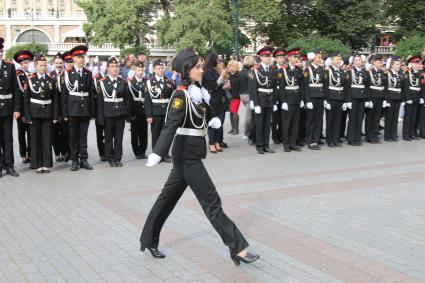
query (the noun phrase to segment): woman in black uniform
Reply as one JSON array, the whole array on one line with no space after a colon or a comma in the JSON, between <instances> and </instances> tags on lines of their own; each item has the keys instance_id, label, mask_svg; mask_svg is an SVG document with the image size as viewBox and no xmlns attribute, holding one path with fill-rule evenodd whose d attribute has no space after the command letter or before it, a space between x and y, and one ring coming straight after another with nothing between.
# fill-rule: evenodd
<instances>
[{"instance_id":1,"label":"woman in black uniform","mask_svg":"<svg viewBox=\"0 0 425 283\"><path fill-rule=\"evenodd\" d=\"M159 239L161 228L185 190L187 186L191 188L202 207L207 217L222 239L225 245L229 247L232 260L237 266L241 262L250 263L258 259L259 255L247 251L248 243L234 223L226 216L221 206L221 200L201 160L206 157L206 145L205 136L208 126L215 128L222 127L219 118L213 117L208 123L209 104L210 94L198 83L202 81L203 69L203 61L192 48L188 48L176 56L172 63L173 69L181 74L182 82L172 96L168 108L165 125L146 165L150 167L159 163L162 157L166 156L173 141L172 155L173 167L165 185L149 214L140 237L142 251L148 249L154 258L162 258L166 256L158 250Z\"/></svg>"}]
</instances>

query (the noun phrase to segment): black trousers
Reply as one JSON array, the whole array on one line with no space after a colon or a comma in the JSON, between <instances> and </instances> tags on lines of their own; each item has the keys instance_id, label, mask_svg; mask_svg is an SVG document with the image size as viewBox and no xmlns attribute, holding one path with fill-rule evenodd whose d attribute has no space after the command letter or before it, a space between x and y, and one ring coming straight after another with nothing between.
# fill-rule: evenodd
<instances>
[{"instance_id":1,"label":"black trousers","mask_svg":"<svg viewBox=\"0 0 425 283\"><path fill-rule=\"evenodd\" d=\"M403 121L402 134L403 138L408 138L413 136L417 136L417 130L416 132L417 125L416 120L417 122L417 117L419 109L419 104L417 103L407 104L407 102L404 106L404 108L405 112Z\"/></svg>"},{"instance_id":2,"label":"black trousers","mask_svg":"<svg viewBox=\"0 0 425 283\"><path fill-rule=\"evenodd\" d=\"M383 98L377 99L379 98L372 98L371 100L373 104L373 108L369 109L366 109L366 117L365 128L366 140L373 141L379 141L379 135L381 114L382 110Z\"/></svg>"},{"instance_id":3,"label":"black trousers","mask_svg":"<svg viewBox=\"0 0 425 283\"><path fill-rule=\"evenodd\" d=\"M30 169L36 169L42 167L53 167L52 154L52 119L48 118L33 118L30 127L31 147L32 151L31 158L31 162Z\"/></svg>"},{"instance_id":4,"label":"black trousers","mask_svg":"<svg viewBox=\"0 0 425 283\"><path fill-rule=\"evenodd\" d=\"M30 157L30 149L31 145L30 140L30 135L29 124L25 123L19 118L17 121L18 135L19 153L21 157L21 158Z\"/></svg>"},{"instance_id":5,"label":"black trousers","mask_svg":"<svg viewBox=\"0 0 425 283\"><path fill-rule=\"evenodd\" d=\"M8 116L0 116L0 168L10 168L14 166L13 142L13 119L12 115Z\"/></svg>"},{"instance_id":6,"label":"black trousers","mask_svg":"<svg viewBox=\"0 0 425 283\"><path fill-rule=\"evenodd\" d=\"M123 151L122 146L124 129L125 125L125 116L120 116L116 117L104 117L105 129L105 156L109 162L114 160L119 161L122 159Z\"/></svg>"},{"instance_id":7,"label":"black trousers","mask_svg":"<svg viewBox=\"0 0 425 283\"><path fill-rule=\"evenodd\" d=\"M269 146L270 132L272 111L272 107L261 107L261 113L255 115L256 133L256 147L259 148L268 148Z\"/></svg>"},{"instance_id":8,"label":"black trousers","mask_svg":"<svg viewBox=\"0 0 425 283\"><path fill-rule=\"evenodd\" d=\"M341 126L343 110L342 109L343 101L331 100L327 101L331 105L331 109L326 111L326 139L328 144L333 143L335 144L339 142Z\"/></svg>"},{"instance_id":9,"label":"black trousers","mask_svg":"<svg viewBox=\"0 0 425 283\"><path fill-rule=\"evenodd\" d=\"M424 138L425 136L425 104L420 104L419 107L419 120L420 136Z\"/></svg>"},{"instance_id":10,"label":"black trousers","mask_svg":"<svg viewBox=\"0 0 425 283\"><path fill-rule=\"evenodd\" d=\"M134 120L131 120L131 141L132 149L135 155L136 156L140 155L145 154L147 147L148 134L147 129L147 124L146 117L147 116L143 115L138 114L140 115L136 115Z\"/></svg>"},{"instance_id":11,"label":"black trousers","mask_svg":"<svg viewBox=\"0 0 425 283\"><path fill-rule=\"evenodd\" d=\"M88 129L90 121L90 117L69 117L68 123L69 127L70 145L70 159L73 161L78 161L79 158L83 160L88 159L87 146L87 139Z\"/></svg>"},{"instance_id":12,"label":"black trousers","mask_svg":"<svg viewBox=\"0 0 425 283\"><path fill-rule=\"evenodd\" d=\"M164 124L165 120L165 115L153 115L153 122L151 125L152 146L152 150L153 149L160 134Z\"/></svg>"},{"instance_id":13,"label":"black trousers","mask_svg":"<svg viewBox=\"0 0 425 283\"><path fill-rule=\"evenodd\" d=\"M252 110L246 110L251 112L251 120L249 132L248 138L256 142L256 115L254 111Z\"/></svg>"},{"instance_id":14,"label":"black trousers","mask_svg":"<svg viewBox=\"0 0 425 283\"><path fill-rule=\"evenodd\" d=\"M188 185L191 188L208 219L220 236L226 246L228 246L232 254L236 254L248 247L248 243L240 231L231 219L229 219L222 209L221 200L212 181L201 160L195 160L173 159L173 167L167 180L160 194L150 212L143 228L140 240L143 246L151 248L157 248L159 244L160 234L162 228L169 215L170 215Z\"/></svg>"},{"instance_id":15,"label":"black trousers","mask_svg":"<svg viewBox=\"0 0 425 283\"><path fill-rule=\"evenodd\" d=\"M69 153L69 137L68 122L62 121L52 125L52 139L53 149L56 156L63 156Z\"/></svg>"},{"instance_id":16,"label":"black trousers","mask_svg":"<svg viewBox=\"0 0 425 283\"><path fill-rule=\"evenodd\" d=\"M300 108L299 121L298 125L299 125L298 131L297 144L301 146L302 144L303 146L306 141L306 111L308 111L304 108Z\"/></svg>"},{"instance_id":17,"label":"black trousers","mask_svg":"<svg viewBox=\"0 0 425 283\"><path fill-rule=\"evenodd\" d=\"M345 138L346 136L347 124L348 112L348 108L347 111L342 111L340 127L340 139Z\"/></svg>"},{"instance_id":18,"label":"black trousers","mask_svg":"<svg viewBox=\"0 0 425 283\"><path fill-rule=\"evenodd\" d=\"M306 109L306 135L307 143L310 144L319 143L323 125L324 103L324 98L310 98L313 105L313 109Z\"/></svg>"},{"instance_id":19,"label":"black trousers","mask_svg":"<svg viewBox=\"0 0 425 283\"><path fill-rule=\"evenodd\" d=\"M97 120L96 120L95 124L96 130L96 134L97 146L100 159L101 158L105 156L105 130L104 125L99 124Z\"/></svg>"},{"instance_id":20,"label":"black trousers","mask_svg":"<svg viewBox=\"0 0 425 283\"><path fill-rule=\"evenodd\" d=\"M361 142L361 138L363 122L364 117L365 113L365 100L361 99L352 99L352 109L350 109L348 114L349 116L347 135L347 140L350 142L359 143Z\"/></svg>"},{"instance_id":21,"label":"black trousers","mask_svg":"<svg viewBox=\"0 0 425 283\"><path fill-rule=\"evenodd\" d=\"M282 106L278 105L278 110L272 113L271 130L272 140L279 143L282 142L282 128L281 111L282 113L281 107Z\"/></svg>"},{"instance_id":22,"label":"black trousers","mask_svg":"<svg viewBox=\"0 0 425 283\"><path fill-rule=\"evenodd\" d=\"M384 137L386 140L390 139L394 139L394 140L398 138L398 123L399 113L401 102L400 100L389 100L388 102L390 103L390 107L386 108L385 117L385 126Z\"/></svg>"},{"instance_id":23,"label":"black trousers","mask_svg":"<svg viewBox=\"0 0 425 283\"><path fill-rule=\"evenodd\" d=\"M282 143L285 148L290 147L296 147L297 140L298 136L299 124L300 112L300 108L298 104L296 105L288 105L288 111L282 110L281 112L282 134Z\"/></svg>"}]
</instances>

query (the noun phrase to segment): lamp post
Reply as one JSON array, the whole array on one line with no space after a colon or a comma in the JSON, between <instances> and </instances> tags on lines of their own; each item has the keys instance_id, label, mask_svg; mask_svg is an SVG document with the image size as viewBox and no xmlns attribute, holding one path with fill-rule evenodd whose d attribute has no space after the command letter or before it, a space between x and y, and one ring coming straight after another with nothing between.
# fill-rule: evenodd
<instances>
[{"instance_id":1,"label":"lamp post","mask_svg":"<svg viewBox=\"0 0 425 283\"><path fill-rule=\"evenodd\" d=\"M234 55L237 57L239 54L238 46L239 28L239 1L237 0L233 0L234 4L234 49Z\"/></svg>"}]
</instances>

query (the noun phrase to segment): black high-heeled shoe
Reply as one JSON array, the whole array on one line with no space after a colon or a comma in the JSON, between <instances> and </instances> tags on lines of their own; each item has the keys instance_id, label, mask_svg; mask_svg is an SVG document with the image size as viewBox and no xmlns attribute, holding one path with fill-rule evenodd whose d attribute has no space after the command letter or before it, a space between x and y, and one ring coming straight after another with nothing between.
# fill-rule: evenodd
<instances>
[{"instance_id":1,"label":"black high-heeled shoe","mask_svg":"<svg viewBox=\"0 0 425 283\"><path fill-rule=\"evenodd\" d=\"M157 249L151 248L147 248L142 245L141 246L140 250L143 252L145 251L145 249L149 250L149 251L154 258L164 258L166 257L165 254L164 254Z\"/></svg>"},{"instance_id":2,"label":"black high-heeled shoe","mask_svg":"<svg viewBox=\"0 0 425 283\"><path fill-rule=\"evenodd\" d=\"M243 257L236 254L232 254L231 257L231 258L235 264L235 266L239 266L240 264L240 262L249 263L251 263L259 259L260 257L260 255L258 254L253 254L255 253L246 252L248 253L244 256Z\"/></svg>"}]
</instances>

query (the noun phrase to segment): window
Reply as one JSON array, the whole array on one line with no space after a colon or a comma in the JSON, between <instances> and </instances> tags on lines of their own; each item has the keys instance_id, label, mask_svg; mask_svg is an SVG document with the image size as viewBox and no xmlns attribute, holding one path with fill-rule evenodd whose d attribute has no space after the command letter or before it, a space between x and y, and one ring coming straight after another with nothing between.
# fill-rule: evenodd
<instances>
[{"instance_id":1,"label":"window","mask_svg":"<svg viewBox=\"0 0 425 283\"><path fill-rule=\"evenodd\" d=\"M25 43L30 42L47 43L51 43L51 42L47 35L44 33L40 31L36 30L28 30L19 35L19 36L16 41L16 42Z\"/></svg>"}]
</instances>

